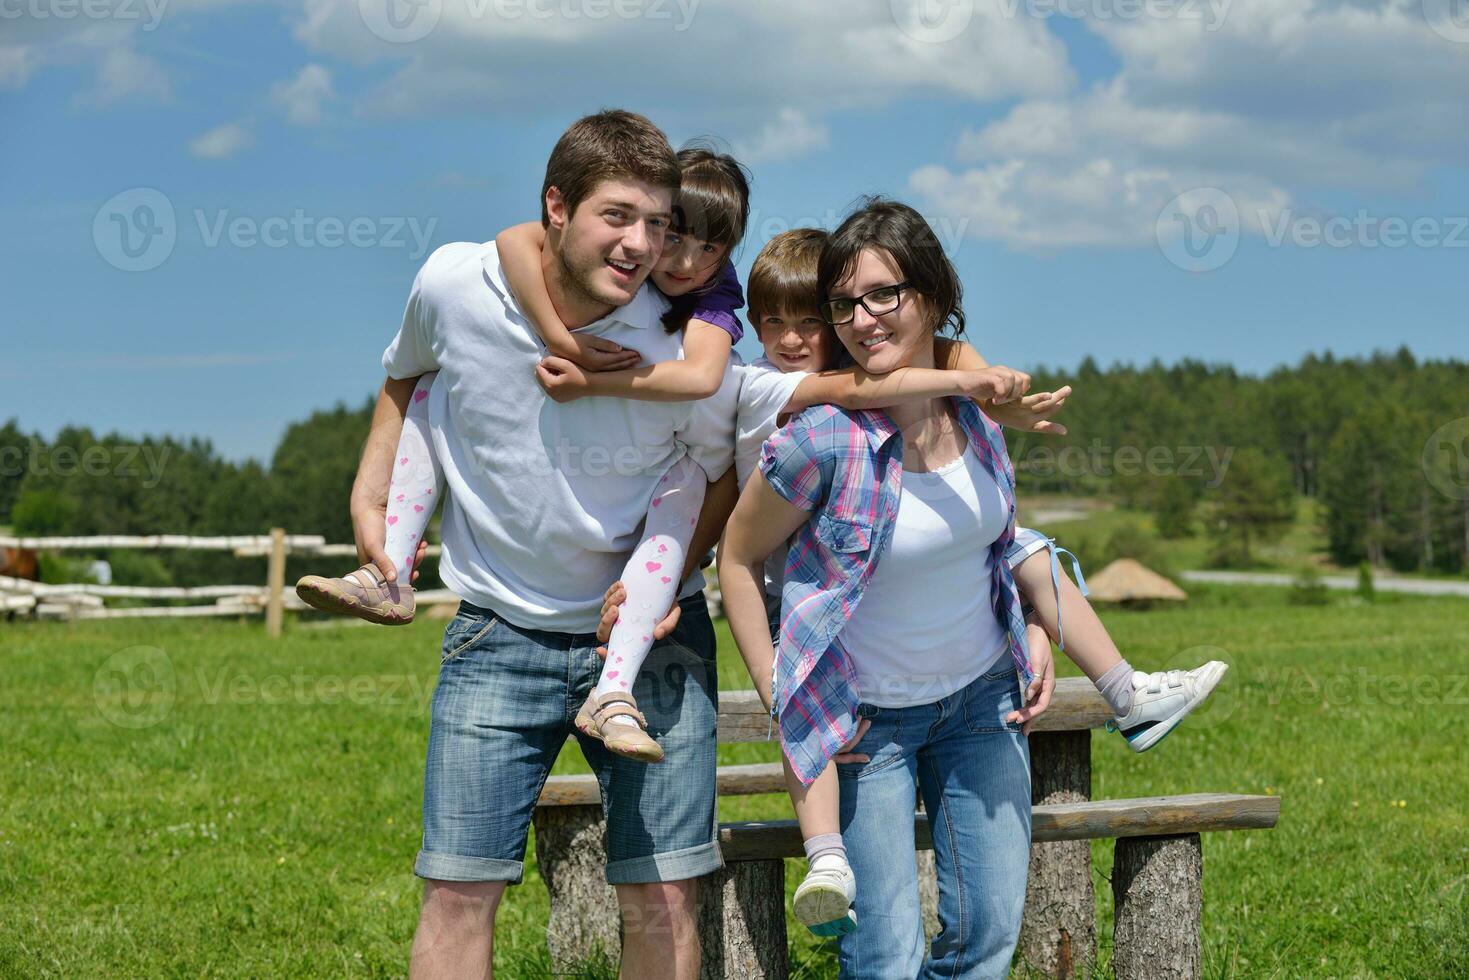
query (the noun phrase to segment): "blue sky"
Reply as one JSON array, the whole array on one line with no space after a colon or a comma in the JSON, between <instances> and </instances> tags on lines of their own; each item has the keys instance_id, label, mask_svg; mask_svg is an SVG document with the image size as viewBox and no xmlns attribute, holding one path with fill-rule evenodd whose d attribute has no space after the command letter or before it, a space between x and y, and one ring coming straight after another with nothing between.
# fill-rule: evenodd
<instances>
[{"instance_id":1,"label":"blue sky","mask_svg":"<svg viewBox=\"0 0 1469 980\"><path fill-rule=\"evenodd\" d=\"M556 135L576 116L608 104L639 109L664 127L674 142L707 134L725 140L754 170L754 220L739 261L743 273L768 235L796 224L833 224L860 193L886 192L920 206L946 242L966 284L971 341L993 360L1020 367L1194 356L1259 372L1325 348L1347 355L1406 344L1423 357L1466 356L1469 239L1469 22L1435 0L1328 4L1297 0L1151 0L1130 14L1114 0L902 0L797 6L766 0L272 0L0 0L0 216L0 280L6 299L0 413L48 435L69 422L104 430L207 436L229 458L268 457L287 423L341 400L359 404L381 381L379 362L424 251L447 241L489 239L501 226L535 216L543 164ZM122 250L119 221L141 249L140 226L173 230L135 257Z\"/></svg>"}]
</instances>

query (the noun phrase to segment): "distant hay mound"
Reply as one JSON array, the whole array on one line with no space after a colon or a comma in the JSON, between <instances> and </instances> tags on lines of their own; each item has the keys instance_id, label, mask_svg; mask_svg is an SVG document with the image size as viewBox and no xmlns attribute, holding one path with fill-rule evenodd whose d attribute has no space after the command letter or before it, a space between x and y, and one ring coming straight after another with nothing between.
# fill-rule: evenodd
<instances>
[{"instance_id":1,"label":"distant hay mound","mask_svg":"<svg viewBox=\"0 0 1469 980\"><path fill-rule=\"evenodd\" d=\"M1119 602L1183 601L1187 599L1187 593L1165 577L1147 568L1133 559L1123 558L1113 562L1094 575L1088 577L1089 597L1092 601Z\"/></svg>"}]
</instances>

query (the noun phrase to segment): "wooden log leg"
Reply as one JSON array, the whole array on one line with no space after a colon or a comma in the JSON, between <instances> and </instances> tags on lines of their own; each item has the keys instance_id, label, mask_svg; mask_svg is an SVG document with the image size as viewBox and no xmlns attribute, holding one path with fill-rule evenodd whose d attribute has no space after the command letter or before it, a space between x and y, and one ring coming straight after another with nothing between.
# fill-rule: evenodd
<instances>
[{"instance_id":1,"label":"wooden log leg","mask_svg":"<svg viewBox=\"0 0 1469 980\"><path fill-rule=\"evenodd\" d=\"M1028 969L1059 980L1086 975L1096 955L1095 902L1088 840L1032 844L1026 897L1017 957ZM1037 733L1030 736L1033 805L1083 802L1090 799L1090 731Z\"/></svg>"},{"instance_id":2,"label":"wooden log leg","mask_svg":"<svg viewBox=\"0 0 1469 980\"><path fill-rule=\"evenodd\" d=\"M789 970L786 926L784 861L776 860L737 861L700 879L698 923L702 952L701 980L736 978L743 980L786 980Z\"/></svg>"},{"instance_id":3,"label":"wooden log leg","mask_svg":"<svg viewBox=\"0 0 1469 980\"><path fill-rule=\"evenodd\" d=\"M266 632L269 637L276 638L281 637L283 620L284 585L286 546L286 534L283 528L272 528L271 533L267 572Z\"/></svg>"},{"instance_id":4,"label":"wooden log leg","mask_svg":"<svg viewBox=\"0 0 1469 980\"><path fill-rule=\"evenodd\" d=\"M916 851L920 905L923 921L925 937L930 943L939 930L938 907L938 891L935 854L932 849Z\"/></svg>"},{"instance_id":5,"label":"wooden log leg","mask_svg":"<svg viewBox=\"0 0 1469 980\"><path fill-rule=\"evenodd\" d=\"M555 972L573 974L579 972L585 962L603 953L615 964L621 953L620 916L615 890L605 880L605 825L601 805L539 807L534 812L535 848L539 871L550 895L550 915L547 928L547 943Z\"/></svg>"},{"instance_id":6,"label":"wooden log leg","mask_svg":"<svg viewBox=\"0 0 1469 980\"><path fill-rule=\"evenodd\" d=\"M1196 980L1201 974L1202 852L1199 833L1172 836L1120 838L1116 841L1112 883L1115 903L1113 966L1117 980Z\"/></svg>"},{"instance_id":7,"label":"wooden log leg","mask_svg":"<svg viewBox=\"0 0 1469 980\"><path fill-rule=\"evenodd\" d=\"M925 938L930 943L940 930L938 911L938 891L935 853L930 847L916 850L916 860L920 906ZM925 807L920 793L917 804L917 812L924 812Z\"/></svg>"}]
</instances>

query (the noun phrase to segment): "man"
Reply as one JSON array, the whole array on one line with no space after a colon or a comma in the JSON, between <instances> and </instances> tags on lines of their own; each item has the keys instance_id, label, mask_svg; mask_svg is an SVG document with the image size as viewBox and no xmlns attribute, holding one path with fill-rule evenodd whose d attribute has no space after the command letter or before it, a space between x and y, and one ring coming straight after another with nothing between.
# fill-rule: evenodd
<instances>
[{"instance_id":1,"label":"man","mask_svg":"<svg viewBox=\"0 0 1469 980\"><path fill-rule=\"evenodd\" d=\"M506 285L493 242L447 244L432 255L416 278L401 330L384 355L385 381L353 493L354 524L361 550L389 575L392 563L381 555L388 480L408 398L419 375L438 369L428 416L450 496L443 513L441 576L465 602L445 635L440 676L432 703L424 805L424 841L414 871L427 880L410 970L415 978L490 976L494 918L506 884L521 879L527 831L539 790L600 670L595 633L604 591L622 570L660 477L687 451L713 483L730 468L729 432L683 404L597 398L559 405L544 395L533 373L544 351ZM667 756L658 766L617 758L597 742L582 737L582 748L600 781L608 817L608 879L616 888L624 919L623 975L693 979L699 971L694 879L721 866L714 811L716 691L714 637L694 566L633 691ZM677 161L663 134L641 115L607 110L576 122L563 134L549 159L543 189L543 270L554 306L568 328L640 351L647 364L679 357L681 337L660 329L666 302L644 281L659 256L679 178ZM708 551L733 505L733 479L709 487L690 554Z\"/></svg>"}]
</instances>

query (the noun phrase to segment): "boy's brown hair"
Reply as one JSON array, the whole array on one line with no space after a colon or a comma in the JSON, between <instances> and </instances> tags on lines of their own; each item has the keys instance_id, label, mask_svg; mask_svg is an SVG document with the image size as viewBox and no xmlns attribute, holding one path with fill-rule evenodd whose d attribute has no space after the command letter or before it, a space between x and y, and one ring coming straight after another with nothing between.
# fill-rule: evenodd
<instances>
[{"instance_id":1,"label":"boy's brown hair","mask_svg":"<svg viewBox=\"0 0 1469 980\"><path fill-rule=\"evenodd\" d=\"M579 119L561 135L548 160L541 195L541 214L543 227L550 223L545 201L547 191L553 186L558 188L570 216L601 180L630 179L677 191L680 181L679 162L664 134L647 117L623 110L609 109Z\"/></svg>"},{"instance_id":2,"label":"boy's brown hair","mask_svg":"<svg viewBox=\"0 0 1469 980\"><path fill-rule=\"evenodd\" d=\"M807 311L818 313L820 306L818 263L828 237L827 231L811 228L797 228L775 235L764 247L755 260L748 281L748 312L750 321L758 335L761 318L785 312Z\"/></svg>"}]
</instances>

